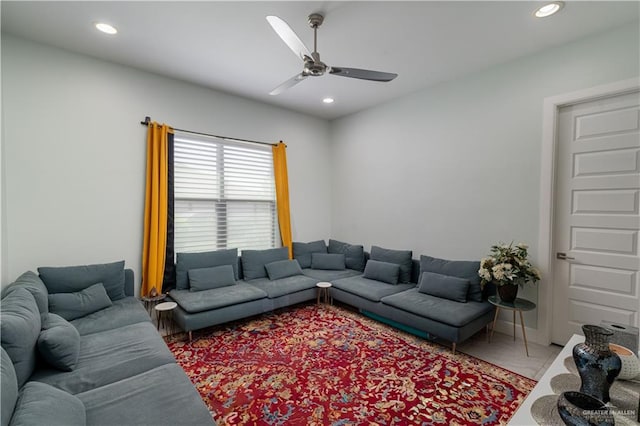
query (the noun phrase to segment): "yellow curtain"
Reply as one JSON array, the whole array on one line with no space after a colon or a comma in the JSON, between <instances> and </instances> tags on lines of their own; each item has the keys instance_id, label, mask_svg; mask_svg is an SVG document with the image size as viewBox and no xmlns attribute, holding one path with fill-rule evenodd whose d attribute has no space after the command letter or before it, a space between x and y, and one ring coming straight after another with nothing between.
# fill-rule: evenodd
<instances>
[{"instance_id":1,"label":"yellow curtain","mask_svg":"<svg viewBox=\"0 0 640 426\"><path fill-rule=\"evenodd\" d=\"M282 241L282 245L288 247L289 253L289 258L293 259L292 246L292 237L290 221L290 210L287 166L286 153L286 145L281 142L272 147L277 205L277 209L280 232Z\"/></svg>"},{"instance_id":2,"label":"yellow curtain","mask_svg":"<svg viewBox=\"0 0 640 426\"><path fill-rule=\"evenodd\" d=\"M152 121L148 126L147 145L146 186L143 246L141 296L147 296L154 287L158 293L162 293L162 286L165 262L167 231L168 199L168 135L173 133L173 129L165 124L161 125Z\"/></svg>"}]
</instances>

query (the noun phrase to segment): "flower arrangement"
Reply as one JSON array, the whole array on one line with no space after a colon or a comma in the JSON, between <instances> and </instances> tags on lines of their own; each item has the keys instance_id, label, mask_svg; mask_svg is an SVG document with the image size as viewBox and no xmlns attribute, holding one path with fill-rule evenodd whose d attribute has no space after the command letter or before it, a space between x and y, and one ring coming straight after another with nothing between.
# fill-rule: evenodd
<instances>
[{"instance_id":1,"label":"flower arrangement","mask_svg":"<svg viewBox=\"0 0 640 426\"><path fill-rule=\"evenodd\" d=\"M512 285L522 285L527 282L535 283L541 279L540 272L528 261L528 245L521 243L516 245L500 243L491 247L491 252L489 256L481 260L480 267L478 274L481 278L481 283L484 288L485 283L492 282L497 286Z\"/></svg>"}]
</instances>

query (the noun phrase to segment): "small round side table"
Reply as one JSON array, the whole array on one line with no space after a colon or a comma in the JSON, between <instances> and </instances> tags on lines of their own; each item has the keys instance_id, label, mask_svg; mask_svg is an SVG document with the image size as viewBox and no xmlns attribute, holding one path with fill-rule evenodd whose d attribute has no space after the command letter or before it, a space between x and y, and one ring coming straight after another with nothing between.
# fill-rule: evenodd
<instances>
[{"instance_id":1,"label":"small round side table","mask_svg":"<svg viewBox=\"0 0 640 426\"><path fill-rule=\"evenodd\" d=\"M146 309L150 316L151 316L154 306L165 299L168 295L161 293L154 297L146 296L142 296L141 299Z\"/></svg>"},{"instance_id":2,"label":"small round side table","mask_svg":"<svg viewBox=\"0 0 640 426\"><path fill-rule=\"evenodd\" d=\"M156 312L157 328L159 332L162 327L166 331L168 336L173 335L173 311L177 306L177 302L163 302L163 303L156 304L154 308Z\"/></svg>"},{"instance_id":3,"label":"small round side table","mask_svg":"<svg viewBox=\"0 0 640 426\"><path fill-rule=\"evenodd\" d=\"M514 342L516 338L516 311L519 313L525 347L527 356L529 356L528 351L528 346L522 312L532 310L536 308L536 304L528 300L520 298L516 298L513 302L503 302L496 294L488 297L489 302L496 307L496 310L489 339L489 342L493 334L498 316L501 309L504 309L513 311L513 320Z\"/></svg>"},{"instance_id":4,"label":"small round side table","mask_svg":"<svg viewBox=\"0 0 640 426\"><path fill-rule=\"evenodd\" d=\"M330 289L332 285L330 282L318 282L316 285L318 289L317 296L317 304L320 304L320 302L332 304L332 298L330 294Z\"/></svg>"}]
</instances>

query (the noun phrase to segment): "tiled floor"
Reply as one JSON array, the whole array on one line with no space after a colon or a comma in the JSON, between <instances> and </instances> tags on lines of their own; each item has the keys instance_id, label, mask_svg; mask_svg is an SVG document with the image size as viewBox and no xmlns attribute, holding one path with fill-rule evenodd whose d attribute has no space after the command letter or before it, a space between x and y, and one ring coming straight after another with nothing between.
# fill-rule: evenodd
<instances>
[{"instance_id":1,"label":"tiled floor","mask_svg":"<svg viewBox=\"0 0 640 426\"><path fill-rule=\"evenodd\" d=\"M524 376L537 380L541 377L560 352L563 347L556 345L544 346L528 341L529 356L527 357L523 340L519 338L514 341L513 336L495 332L489 344L486 333L482 331L466 341L458 345L457 350L489 362Z\"/></svg>"}]
</instances>

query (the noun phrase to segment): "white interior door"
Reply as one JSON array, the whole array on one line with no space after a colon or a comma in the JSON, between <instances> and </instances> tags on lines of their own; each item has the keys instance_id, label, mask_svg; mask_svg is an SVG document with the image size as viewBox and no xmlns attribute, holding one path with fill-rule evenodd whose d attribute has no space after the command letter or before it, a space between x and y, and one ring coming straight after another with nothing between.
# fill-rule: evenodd
<instances>
[{"instance_id":1,"label":"white interior door","mask_svg":"<svg viewBox=\"0 0 640 426\"><path fill-rule=\"evenodd\" d=\"M640 192L640 92L635 92L577 104L560 109L557 124L558 138L556 194L554 220L554 248L557 254L554 267L552 341L563 346L574 333L582 334L581 324L600 324L602 320L637 326L640 307L639 289L640 283L640 259L638 245L640 222L639 206Z\"/></svg>"}]
</instances>

